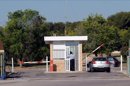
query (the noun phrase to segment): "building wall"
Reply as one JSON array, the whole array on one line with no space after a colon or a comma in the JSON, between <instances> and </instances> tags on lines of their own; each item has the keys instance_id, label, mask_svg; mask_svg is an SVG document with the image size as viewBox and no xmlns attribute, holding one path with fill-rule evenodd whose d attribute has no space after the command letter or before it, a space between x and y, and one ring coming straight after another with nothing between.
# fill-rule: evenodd
<instances>
[{"instance_id":1,"label":"building wall","mask_svg":"<svg viewBox=\"0 0 130 86\"><path fill-rule=\"evenodd\" d=\"M60 72L64 72L65 70L65 61L63 60L54 60L54 71Z\"/></svg>"},{"instance_id":2,"label":"building wall","mask_svg":"<svg viewBox=\"0 0 130 86\"><path fill-rule=\"evenodd\" d=\"M50 45L50 60L53 60L53 71L61 72L65 71L65 62L63 58L64 58L64 57L60 59L61 58L54 58L53 50L56 49L60 49L61 48L66 49L62 46L64 46L64 43L62 42L52 42ZM59 45L60 46L57 45L58 43ZM66 54L66 53L65 52L65 54Z\"/></svg>"},{"instance_id":3,"label":"building wall","mask_svg":"<svg viewBox=\"0 0 130 86\"><path fill-rule=\"evenodd\" d=\"M83 71L82 58L82 44L80 42L79 47L79 71Z\"/></svg>"},{"instance_id":4,"label":"building wall","mask_svg":"<svg viewBox=\"0 0 130 86\"><path fill-rule=\"evenodd\" d=\"M53 65L54 69L52 70L59 72L65 72L65 59L64 58L58 59L60 58L57 59L53 58L53 50L54 46L53 45L53 41L50 45L50 60L53 60ZM79 66L78 71L82 71L83 70L82 63L82 43L79 43L78 48L78 59L79 57L78 61L79 59L78 64ZM63 47L65 50L65 56L66 54L66 46L65 48ZM54 42L54 44L55 44L55 43Z\"/></svg>"},{"instance_id":5,"label":"building wall","mask_svg":"<svg viewBox=\"0 0 130 86\"><path fill-rule=\"evenodd\" d=\"M50 43L50 60L53 60L53 45L54 44Z\"/></svg>"}]
</instances>

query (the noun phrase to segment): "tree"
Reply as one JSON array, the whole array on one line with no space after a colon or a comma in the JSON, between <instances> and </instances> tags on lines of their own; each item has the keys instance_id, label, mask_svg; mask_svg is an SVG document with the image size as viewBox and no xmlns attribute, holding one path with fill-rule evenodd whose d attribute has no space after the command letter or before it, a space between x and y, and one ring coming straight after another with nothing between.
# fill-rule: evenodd
<instances>
[{"instance_id":1,"label":"tree","mask_svg":"<svg viewBox=\"0 0 130 86\"><path fill-rule=\"evenodd\" d=\"M48 51L46 45L45 47L44 39L44 35L48 35L48 32L47 25L45 21L46 19L39 14L40 13L34 10L26 9L28 10L21 11L23 10L19 10L14 12L10 12L8 16L8 20L7 24L4 29L3 34L3 41L5 46L4 46L9 58L13 57L17 59L19 58L21 61L22 59L37 60L35 59L39 60L45 57L46 54L47 56Z\"/></svg>"},{"instance_id":2,"label":"tree","mask_svg":"<svg viewBox=\"0 0 130 86\"><path fill-rule=\"evenodd\" d=\"M3 35L2 30L3 32L3 27L1 25L0 27L0 40L2 40Z\"/></svg>"},{"instance_id":3,"label":"tree","mask_svg":"<svg viewBox=\"0 0 130 86\"><path fill-rule=\"evenodd\" d=\"M101 44L97 42L97 37L100 32L100 29L103 23L104 25L105 21L105 20L102 16L98 15L92 15L88 17L88 18L81 22L79 28L77 30L79 31L77 31L79 35L87 35L88 37L88 41L85 45L84 43L85 48L84 46L84 51L91 51L95 49L98 45L99 45Z\"/></svg>"},{"instance_id":4,"label":"tree","mask_svg":"<svg viewBox=\"0 0 130 86\"><path fill-rule=\"evenodd\" d=\"M81 23L79 22L72 22L74 23L70 22L66 22L66 26L65 31L66 29L66 34L64 35L67 35L72 36L77 35L77 31L78 25Z\"/></svg>"},{"instance_id":5,"label":"tree","mask_svg":"<svg viewBox=\"0 0 130 86\"><path fill-rule=\"evenodd\" d=\"M111 25L113 25L121 29L128 29L130 26L130 12L120 12L118 13L117 13L113 15L112 14L109 18L108 16L108 23Z\"/></svg>"},{"instance_id":6,"label":"tree","mask_svg":"<svg viewBox=\"0 0 130 86\"><path fill-rule=\"evenodd\" d=\"M65 32L65 24L61 22L56 22L58 23L53 23L53 28L52 26L51 31L52 35L54 35L63 36Z\"/></svg>"},{"instance_id":7,"label":"tree","mask_svg":"<svg viewBox=\"0 0 130 86\"><path fill-rule=\"evenodd\" d=\"M128 53L128 49L129 43L128 43L130 39L130 28L127 29L129 30L124 29L120 30L119 33L121 40L122 47L121 50L121 54L123 55L125 62L127 59Z\"/></svg>"},{"instance_id":8,"label":"tree","mask_svg":"<svg viewBox=\"0 0 130 86\"><path fill-rule=\"evenodd\" d=\"M125 60L126 60L128 52L128 41L130 37L130 12L120 12L118 13L117 13L113 15L112 14L109 18L108 16L108 23L110 26L114 26L119 28L120 29L118 35L119 33L120 42L121 46L120 51L121 49L121 54L122 54ZM115 46L117 46L116 44Z\"/></svg>"},{"instance_id":9,"label":"tree","mask_svg":"<svg viewBox=\"0 0 130 86\"><path fill-rule=\"evenodd\" d=\"M120 40L118 32L119 29L113 26L109 26L107 23L107 20L105 19L100 15L92 15L90 16L86 19L87 20L82 21L80 25L82 27L76 32L80 32L77 34L82 35L86 35L88 36L88 40L87 43L84 44L84 51L88 51L90 52L94 50L94 49L102 44L104 44L104 47L98 52L109 52L116 49L116 50L120 49L121 45L120 47Z\"/></svg>"}]
</instances>

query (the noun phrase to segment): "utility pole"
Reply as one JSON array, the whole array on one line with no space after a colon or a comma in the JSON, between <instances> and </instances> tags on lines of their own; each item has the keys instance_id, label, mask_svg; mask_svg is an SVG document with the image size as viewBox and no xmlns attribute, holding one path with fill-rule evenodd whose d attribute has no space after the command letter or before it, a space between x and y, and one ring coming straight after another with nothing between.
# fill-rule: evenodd
<instances>
[{"instance_id":1,"label":"utility pole","mask_svg":"<svg viewBox=\"0 0 130 86\"><path fill-rule=\"evenodd\" d=\"M127 64L128 68L128 75L130 78L130 39L129 42L129 46L128 50L129 54L127 58L128 66Z\"/></svg>"},{"instance_id":2,"label":"utility pole","mask_svg":"<svg viewBox=\"0 0 130 86\"><path fill-rule=\"evenodd\" d=\"M67 23L65 22L64 34L65 37L66 35L66 27Z\"/></svg>"}]
</instances>

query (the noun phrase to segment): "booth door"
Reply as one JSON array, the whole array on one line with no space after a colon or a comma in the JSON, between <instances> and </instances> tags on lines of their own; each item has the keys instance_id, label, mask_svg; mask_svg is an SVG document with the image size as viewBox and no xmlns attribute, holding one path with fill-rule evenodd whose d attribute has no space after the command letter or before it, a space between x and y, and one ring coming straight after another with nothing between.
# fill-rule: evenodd
<instances>
[{"instance_id":1,"label":"booth door","mask_svg":"<svg viewBox=\"0 0 130 86\"><path fill-rule=\"evenodd\" d=\"M65 67L66 71L78 71L79 66L78 55L78 45L77 44L75 45L67 45L66 48L66 55L65 64L66 62ZM69 52L72 52L74 60L73 60L69 57L71 53Z\"/></svg>"}]
</instances>

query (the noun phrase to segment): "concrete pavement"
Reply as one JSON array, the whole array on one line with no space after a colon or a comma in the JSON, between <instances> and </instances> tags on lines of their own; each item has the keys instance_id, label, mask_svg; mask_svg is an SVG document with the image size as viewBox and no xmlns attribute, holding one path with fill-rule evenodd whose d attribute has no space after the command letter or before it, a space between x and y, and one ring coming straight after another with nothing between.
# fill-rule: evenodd
<instances>
[{"instance_id":1,"label":"concrete pavement","mask_svg":"<svg viewBox=\"0 0 130 86\"><path fill-rule=\"evenodd\" d=\"M17 70L15 70L17 73L14 78L9 78L5 81L14 80L12 81L21 80L29 80L36 79L41 80L39 79L44 80L91 80L95 79L93 80L98 79L96 80L100 79L104 80L103 79L111 80L112 79L119 79L117 80L122 79L130 79L126 74L123 74L127 72L123 70L125 72L120 72L120 68L119 67L117 68L112 68L111 73L103 72L85 72L87 71L81 72L77 72L61 73L48 73L50 72L46 73L45 70L46 69L38 68L21 68ZM3 81L1 80L0 80L1 83Z\"/></svg>"},{"instance_id":2,"label":"concrete pavement","mask_svg":"<svg viewBox=\"0 0 130 86\"><path fill-rule=\"evenodd\" d=\"M130 80L126 79L119 79L121 80L115 79L116 80L112 79L111 80L103 79L97 79L99 80L95 79L82 80L78 79L80 80L71 79L73 80L49 80L35 79L26 79L22 80L14 80L10 81L6 82L8 81L2 81L4 82L0 83L0 86L129 86L130 84L129 80L130 82Z\"/></svg>"}]
</instances>

